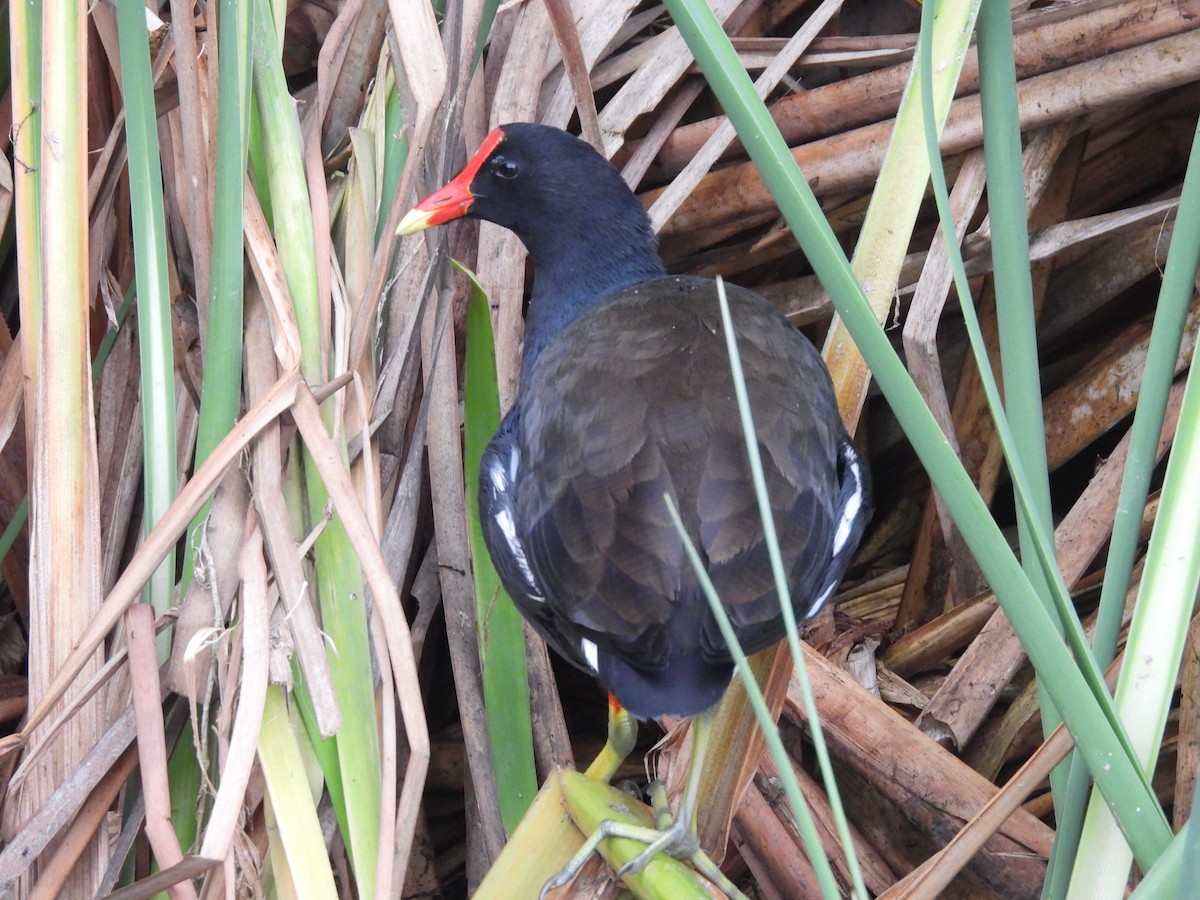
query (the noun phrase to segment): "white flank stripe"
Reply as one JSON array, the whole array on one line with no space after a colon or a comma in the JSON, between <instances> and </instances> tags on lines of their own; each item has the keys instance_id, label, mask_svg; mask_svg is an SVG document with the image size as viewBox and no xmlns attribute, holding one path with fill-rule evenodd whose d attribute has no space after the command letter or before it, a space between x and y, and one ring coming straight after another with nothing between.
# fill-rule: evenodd
<instances>
[{"instance_id":1,"label":"white flank stripe","mask_svg":"<svg viewBox=\"0 0 1200 900\"><path fill-rule=\"evenodd\" d=\"M523 549L517 539L515 529L515 525L508 509L500 509L495 514L495 520L499 525L506 541L514 555L524 559Z\"/></svg>"},{"instance_id":2,"label":"white flank stripe","mask_svg":"<svg viewBox=\"0 0 1200 900\"><path fill-rule=\"evenodd\" d=\"M499 526L511 553L526 584L526 593L530 598L540 602L544 602L544 598L538 589L532 572L529 566L523 546L517 536L514 523L509 509L502 508L494 514L494 518Z\"/></svg>"},{"instance_id":3,"label":"white flank stripe","mask_svg":"<svg viewBox=\"0 0 1200 900\"><path fill-rule=\"evenodd\" d=\"M489 473L489 479L497 495L501 494L507 490L508 486L508 480L503 470L499 467L493 466Z\"/></svg>"},{"instance_id":4,"label":"white flank stripe","mask_svg":"<svg viewBox=\"0 0 1200 900\"><path fill-rule=\"evenodd\" d=\"M593 671L598 673L598 647L593 641L583 638L580 643L582 654L587 664Z\"/></svg>"},{"instance_id":5,"label":"white flank stripe","mask_svg":"<svg viewBox=\"0 0 1200 900\"><path fill-rule=\"evenodd\" d=\"M854 491L847 500L843 513L835 533L833 545L834 556L841 551L860 512L862 504L863 488L861 473L857 458L851 457L847 459L849 476L854 482Z\"/></svg>"}]
</instances>

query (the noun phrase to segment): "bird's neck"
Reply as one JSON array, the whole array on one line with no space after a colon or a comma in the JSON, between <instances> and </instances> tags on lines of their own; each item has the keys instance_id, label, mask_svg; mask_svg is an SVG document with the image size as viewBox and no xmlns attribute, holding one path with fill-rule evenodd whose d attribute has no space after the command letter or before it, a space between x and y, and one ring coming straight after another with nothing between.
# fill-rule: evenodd
<instances>
[{"instance_id":1,"label":"bird's neck","mask_svg":"<svg viewBox=\"0 0 1200 900\"><path fill-rule=\"evenodd\" d=\"M639 205L623 222L619 215L591 223L576 220L565 230L553 230L525 241L534 266L534 284L526 319L521 381L523 385L541 351L575 320L600 304L614 292L666 274L645 214Z\"/></svg>"}]
</instances>

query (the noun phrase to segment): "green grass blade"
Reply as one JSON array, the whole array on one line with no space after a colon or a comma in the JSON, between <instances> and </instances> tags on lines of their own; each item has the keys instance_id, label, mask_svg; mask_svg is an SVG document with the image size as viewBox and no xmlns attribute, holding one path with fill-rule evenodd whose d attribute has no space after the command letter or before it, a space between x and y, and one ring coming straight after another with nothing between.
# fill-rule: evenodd
<instances>
[{"instance_id":1,"label":"green grass blade","mask_svg":"<svg viewBox=\"0 0 1200 900\"><path fill-rule=\"evenodd\" d=\"M1112 661L1139 537L1142 515L1155 463L1158 440L1186 316L1193 289L1192 284L1200 254L1200 130L1195 137L1181 193L1179 211L1156 310L1137 407L1133 422L1130 446L1106 563L1105 578L1099 605L1094 653L1102 665ZM1079 843L1087 785L1086 773L1073 771L1068 796L1073 805L1065 810L1043 894L1049 897L1065 896L1072 877L1071 868L1075 861L1073 850ZM1089 861L1076 864L1093 874L1111 862L1101 839L1093 838L1096 843L1084 849L1084 855Z\"/></svg>"},{"instance_id":2,"label":"green grass blade","mask_svg":"<svg viewBox=\"0 0 1200 900\"><path fill-rule=\"evenodd\" d=\"M249 106L247 160L251 178L266 221L273 221L274 217L268 172L269 165L264 146L265 140L259 107L253 102Z\"/></svg>"},{"instance_id":3,"label":"green grass blade","mask_svg":"<svg viewBox=\"0 0 1200 900\"><path fill-rule=\"evenodd\" d=\"M1100 667L1107 667L1115 657L1117 642L1151 478L1156 465L1157 447L1188 308L1193 294L1193 280L1200 257L1200 129L1194 138L1182 189L1176 223L1155 314L1112 534L1105 563L1105 572L1092 651ZM1082 824L1088 774L1073 767L1058 825L1044 896L1060 897L1066 894Z\"/></svg>"},{"instance_id":4,"label":"green grass blade","mask_svg":"<svg viewBox=\"0 0 1200 900\"><path fill-rule=\"evenodd\" d=\"M338 749L337 736L325 737L320 734L315 711L299 665L294 656L292 660L293 688L291 698L295 703L309 738L312 754L317 761L325 777L325 786L340 828L343 834L350 832L346 815L346 801L342 777L338 762Z\"/></svg>"},{"instance_id":5,"label":"green grass blade","mask_svg":"<svg viewBox=\"0 0 1200 900\"><path fill-rule=\"evenodd\" d=\"M285 857L299 897L323 900L339 896L334 883L310 785L305 775L304 759L297 739L304 739L303 731L297 734L290 719L285 694L279 686L273 685L268 688L258 746L259 762L283 852L276 859Z\"/></svg>"},{"instance_id":6,"label":"green grass blade","mask_svg":"<svg viewBox=\"0 0 1200 900\"><path fill-rule=\"evenodd\" d=\"M1026 489L1031 513L1048 533L1052 524L1034 302L1030 269L1028 232L1021 155L1021 132L1018 114L1010 10L1004 0L983 0L978 21L980 86L987 182L988 212L992 228L992 253L1006 414L1013 433L1015 453L1020 456L1027 478ZM1033 551L1028 526L1019 522L1022 557L1033 584L1041 573Z\"/></svg>"},{"instance_id":7,"label":"green grass blade","mask_svg":"<svg viewBox=\"0 0 1200 900\"><path fill-rule=\"evenodd\" d=\"M202 384L194 464L200 465L232 427L239 413L242 389L243 301L243 237L240 228L220 227L213 229L211 279L203 349L204 377ZM248 145L249 87L248 66L248 4L230 0L221 0L218 19L219 39L219 84L217 117L214 221L224 223L241 221ZM192 575L193 543L185 542L180 594L184 596ZM188 533L195 534L212 509L210 500L194 518Z\"/></svg>"},{"instance_id":8,"label":"green grass blade","mask_svg":"<svg viewBox=\"0 0 1200 900\"><path fill-rule=\"evenodd\" d=\"M210 291L202 348L204 377L201 386L194 464L198 467L231 429L239 413L242 393L243 297L243 242L241 228L213 228ZM248 24L249 4L221 0L217 15L219 63L214 219L218 222L240 222L242 218L249 108ZM205 762L197 757L193 741L178 741L169 759L171 785L201 784L200 774ZM198 828L195 796L191 804L172 804L172 823L183 847L191 847ZM179 596L186 597L194 570L194 541L183 541ZM193 519L186 534L196 536L211 511L211 500L205 503Z\"/></svg>"},{"instance_id":9,"label":"green grass blade","mask_svg":"<svg viewBox=\"0 0 1200 900\"><path fill-rule=\"evenodd\" d=\"M476 48L472 61L472 70L476 67L483 53L493 23L500 6L500 0L484 0L483 9L479 29Z\"/></svg>"},{"instance_id":10,"label":"green grass blade","mask_svg":"<svg viewBox=\"0 0 1200 900\"><path fill-rule=\"evenodd\" d=\"M1144 508L1156 458L1157 447L1183 331L1200 256L1200 126L1194 136L1158 301L1133 423L1131 442L1106 567L1095 640L1095 654L1103 666L1114 658L1123 607L1133 565Z\"/></svg>"},{"instance_id":11,"label":"green grass blade","mask_svg":"<svg viewBox=\"0 0 1200 900\"><path fill-rule=\"evenodd\" d=\"M1071 607L1064 587L1060 591L1057 566L1046 572L1041 561L1054 558L1053 548L1036 542L1050 540L1053 532L1045 442L1035 311L1030 267L1028 233L1010 13L1007 4L984 0L978 17L980 90L989 213L993 237L994 287L1001 363L1006 401L1001 411L997 394L992 410L994 417L1004 416L1013 438L1007 454L1019 457L1027 480L1013 486L1027 498L1018 517L1018 538L1022 564L1034 588L1047 606ZM1062 721L1039 681L1042 731L1047 737ZM1059 766L1050 774L1056 811L1060 813L1068 785L1068 767ZM1086 644L1074 614L1060 616L1063 628L1076 634L1076 653ZM944 182L941 176L938 206L945 234L951 233ZM940 158L927 122L927 143L934 170L941 172ZM923 6L921 20L922 40L931 24L932 12ZM965 279L957 279L958 294L966 306ZM976 349L978 366L987 367L988 357ZM993 398L990 372L986 372L990 404ZM1092 684L1099 684L1098 667L1093 667Z\"/></svg>"},{"instance_id":12,"label":"green grass blade","mask_svg":"<svg viewBox=\"0 0 1200 900\"><path fill-rule=\"evenodd\" d=\"M1075 674L1081 675L1108 724L1108 730L1099 736L1099 740L1113 739L1122 747L1126 759L1134 763L1130 773L1141 782L1137 789L1145 796L1153 797L1152 787L1136 763L1136 755L1116 712L1099 668L1096 664L1056 562L1053 542L1048 523L1036 513L1029 478L1001 400L971 296L959 247L951 244L948 249L965 325L999 441L1009 468L1019 509L1028 539L1026 547L1036 555L1026 562L1027 566L1039 566L1041 576L1034 587L1043 602L1049 601L1049 610L1058 615L1049 622L1065 636L1074 656L1074 663L1064 662L1048 673L1040 671L1039 690L1046 690L1050 681ZM1160 807L1155 815L1138 816L1139 808L1134 806L1124 809L1123 826L1133 836L1131 841L1149 852L1161 836L1157 831L1165 820ZM934 194L945 231L952 229L947 188L934 137L933 123L927 122L927 142L931 159L937 162L932 168ZM1064 794L1067 787L1065 774L1055 776L1057 789ZM1057 712L1044 709L1044 718L1057 722ZM923 34L927 27L928 11L923 12ZM1066 666L1073 667L1074 672L1066 673ZM924 49L919 46L918 55L924 55Z\"/></svg>"},{"instance_id":13,"label":"green grass blade","mask_svg":"<svg viewBox=\"0 0 1200 900\"><path fill-rule=\"evenodd\" d=\"M478 504L480 460L500 421L498 390L490 309L487 295L474 275L456 263L455 267L470 277L472 285L468 301L466 349L464 367L464 458L469 536L472 556L484 698L488 719L488 732L497 779L498 797L506 831L511 835L537 792L524 635L520 613L504 590L484 544Z\"/></svg>"},{"instance_id":14,"label":"green grass blade","mask_svg":"<svg viewBox=\"0 0 1200 900\"><path fill-rule=\"evenodd\" d=\"M1130 900L1166 900L1171 897L1177 900L1192 900L1200 889L1200 879L1186 877L1186 872L1190 870L1193 874L1197 871L1198 853L1200 849L1193 837L1197 830L1192 827L1193 822L1189 821L1177 835L1152 868L1128 896Z\"/></svg>"},{"instance_id":15,"label":"green grass blade","mask_svg":"<svg viewBox=\"0 0 1200 900\"><path fill-rule=\"evenodd\" d=\"M337 760L345 794L345 838L360 897L374 896L380 828L381 761L363 580L356 554L340 517L333 515L315 541L313 580L321 612L323 629L333 650L329 658L331 677L344 720L337 737ZM302 140L293 102L286 85L271 7L267 0L254 0L252 14L252 64L254 93L261 123L275 237L295 313L302 346L301 372L311 384L323 384L328 376L323 359L321 323L314 254L314 234L307 182L301 152ZM309 528L325 517L328 493L315 465L305 452L303 462ZM328 402L323 411L327 418L332 407ZM344 436L339 447L345 456Z\"/></svg>"},{"instance_id":16,"label":"green grass blade","mask_svg":"<svg viewBox=\"0 0 1200 900\"><path fill-rule=\"evenodd\" d=\"M1113 730L1106 711L1062 645L1052 621L978 493L936 423L865 300L841 249L775 126L714 16L706 6L677 0L665 2L750 155L863 354L886 397L1010 619L1035 668L1045 675L1055 705L1070 712L1065 718L1109 799L1125 822L1151 821L1135 835L1140 859L1152 864L1172 835L1162 811L1119 735Z\"/></svg>"},{"instance_id":17,"label":"green grass blade","mask_svg":"<svg viewBox=\"0 0 1200 900\"><path fill-rule=\"evenodd\" d=\"M143 457L144 531L152 529L173 501L177 489L174 360L171 327L171 301L166 262L166 232L160 155L144 5L136 0L117 0L117 15L124 100L137 302L144 435ZM159 616L173 605L175 574L175 550L171 550L147 583L143 596ZM157 635L159 661L165 661L170 651L170 630Z\"/></svg>"},{"instance_id":18,"label":"green grass blade","mask_svg":"<svg viewBox=\"0 0 1200 900\"><path fill-rule=\"evenodd\" d=\"M380 197L385 200L394 196L399 187L403 170L408 158L409 146L407 131L403 129L403 112L393 78L389 71L389 87L386 97L385 122L385 131L381 138L386 142L383 155L384 162L381 183ZM377 219L375 236L376 244L382 239L387 223L386 206L382 206Z\"/></svg>"},{"instance_id":19,"label":"green grass blade","mask_svg":"<svg viewBox=\"0 0 1200 900\"><path fill-rule=\"evenodd\" d=\"M0 536L0 562L3 562L5 558L28 521L29 502L27 494L23 499L14 513L11 521Z\"/></svg>"},{"instance_id":20,"label":"green grass blade","mask_svg":"<svg viewBox=\"0 0 1200 900\"><path fill-rule=\"evenodd\" d=\"M197 763L191 717L186 717L182 731L168 759L168 782L170 791L171 817L181 847L185 853L195 846L201 823L198 807L198 797L207 797L200 767Z\"/></svg>"},{"instance_id":21,"label":"green grass blade","mask_svg":"<svg viewBox=\"0 0 1200 900\"><path fill-rule=\"evenodd\" d=\"M1147 774L1154 771L1176 683L1189 623L1200 582L1200 519L1196 515L1196 498L1200 496L1200 371L1194 364L1189 372L1174 443L1167 465L1158 512L1146 557L1116 693L1116 708L1128 730L1139 763ZM1079 854L1067 897L1093 898L1120 897L1126 882L1131 855L1117 826L1129 836L1125 821L1115 822L1102 797L1093 793L1084 825ZM1141 858L1138 865L1148 868Z\"/></svg>"},{"instance_id":22,"label":"green grass blade","mask_svg":"<svg viewBox=\"0 0 1200 900\"><path fill-rule=\"evenodd\" d=\"M735 333L723 281L718 277L717 287L730 365L755 492L779 602L786 629L786 635L795 671L805 703L812 741L837 830L853 881L854 896L866 900L868 895L858 863L856 851L837 785L802 653L787 576L783 564L761 460L761 455ZM722 606L717 602L715 615L726 621L721 630L727 642L737 643ZM775 758L777 767L786 781L792 774L786 758ZM759 721L764 734L777 733L771 721L764 722L760 714ZM823 856L821 849L809 846L805 839L810 858L815 851ZM738 655L745 658L738 646Z\"/></svg>"},{"instance_id":23,"label":"green grass blade","mask_svg":"<svg viewBox=\"0 0 1200 900\"><path fill-rule=\"evenodd\" d=\"M687 555L727 645L765 738L768 749L776 766L810 862L820 884L823 898L836 898L841 896L810 811L791 769L792 765L761 691L713 584L706 571L704 563L690 538L675 506L669 495L663 496ZM797 662L797 671L804 664L800 658Z\"/></svg>"}]
</instances>

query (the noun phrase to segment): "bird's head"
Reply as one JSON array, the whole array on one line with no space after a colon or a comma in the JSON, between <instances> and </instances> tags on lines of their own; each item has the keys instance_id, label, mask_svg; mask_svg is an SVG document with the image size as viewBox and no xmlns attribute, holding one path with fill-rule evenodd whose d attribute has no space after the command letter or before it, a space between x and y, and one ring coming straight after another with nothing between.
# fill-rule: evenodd
<instances>
[{"instance_id":1,"label":"bird's head","mask_svg":"<svg viewBox=\"0 0 1200 900\"><path fill-rule=\"evenodd\" d=\"M640 220L644 215L640 204L612 165L587 143L558 128L528 123L514 123L494 129L460 173L446 185L417 204L401 221L397 234L406 235L459 218L484 219L516 232L529 246L531 237L544 230L587 226L588 220L610 221L620 219L619 209L630 206Z\"/></svg>"}]
</instances>

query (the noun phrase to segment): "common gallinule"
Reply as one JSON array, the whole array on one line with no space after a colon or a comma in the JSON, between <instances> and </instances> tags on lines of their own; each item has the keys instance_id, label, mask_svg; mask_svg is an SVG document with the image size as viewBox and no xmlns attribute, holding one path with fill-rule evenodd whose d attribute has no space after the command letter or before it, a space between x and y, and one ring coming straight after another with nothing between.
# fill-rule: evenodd
<instances>
[{"instance_id":1,"label":"common gallinule","mask_svg":"<svg viewBox=\"0 0 1200 900\"><path fill-rule=\"evenodd\" d=\"M611 164L586 143L555 127L513 123L494 130L459 175L408 213L398 231L404 235L461 217L489 220L514 232L528 248L536 272L527 317L518 397L481 460L479 501L486 544L507 591L541 635L566 659L597 676L624 709L642 718L696 716L695 773L713 708L727 688L734 666L663 498L669 497L701 554L744 650L754 652L778 641L785 631L752 482L714 280L666 275L644 208ZM861 536L868 516L869 483L865 465L843 428L827 370L816 350L767 299L746 289L727 289L780 549L797 621L812 617L833 593ZM690 857L694 848L695 778L691 778L671 834L651 846ZM589 771L611 776L611 761Z\"/></svg>"}]
</instances>

